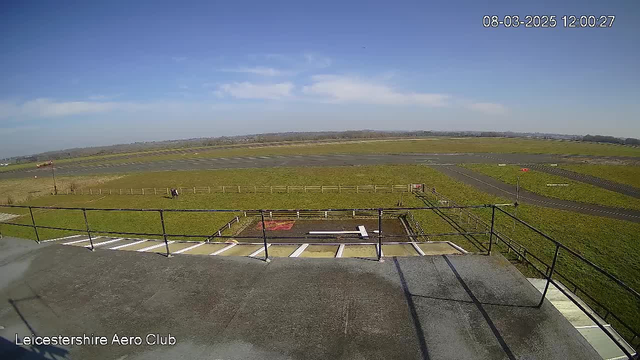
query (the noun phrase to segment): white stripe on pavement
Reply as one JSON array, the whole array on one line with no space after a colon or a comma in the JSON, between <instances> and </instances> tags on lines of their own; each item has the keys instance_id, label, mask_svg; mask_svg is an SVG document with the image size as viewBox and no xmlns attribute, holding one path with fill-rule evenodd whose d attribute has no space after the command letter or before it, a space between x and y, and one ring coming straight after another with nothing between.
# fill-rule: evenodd
<instances>
[{"instance_id":1,"label":"white stripe on pavement","mask_svg":"<svg viewBox=\"0 0 640 360\"><path fill-rule=\"evenodd\" d=\"M223 252L227 250L232 248L238 244L233 243L235 244L230 244L230 245L223 248L215 252L210 254L211 255L218 255Z\"/></svg>"},{"instance_id":2,"label":"white stripe on pavement","mask_svg":"<svg viewBox=\"0 0 640 360\"><path fill-rule=\"evenodd\" d=\"M144 248L137 250L139 252L144 252L150 250L151 250L164 246L165 244L166 243L162 242L159 244L155 245ZM167 244L171 244L175 242L176 241L168 241Z\"/></svg>"},{"instance_id":3,"label":"white stripe on pavement","mask_svg":"<svg viewBox=\"0 0 640 360\"><path fill-rule=\"evenodd\" d=\"M85 239L79 240L77 240L65 243L62 245L71 245L77 243L83 242L85 241L89 241L89 238ZM102 237L96 237L94 238L92 239L94 240Z\"/></svg>"},{"instance_id":4,"label":"white stripe on pavement","mask_svg":"<svg viewBox=\"0 0 640 360\"><path fill-rule=\"evenodd\" d=\"M43 242L48 242L64 240L73 238L81 236L85 236L83 235L73 235L65 237L64 237L52 239L40 241Z\"/></svg>"},{"instance_id":5,"label":"white stripe on pavement","mask_svg":"<svg viewBox=\"0 0 640 360\"><path fill-rule=\"evenodd\" d=\"M258 255L264 251L265 249L266 248L262 247L261 248L257 250L253 253L248 256L250 257L254 257ZM271 245L272 244L267 244L267 248L269 248Z\"/></svg>"},{"instance_id":6,"label":"white stripe on pavement","mask_svg":"<svg viewBox=\"0 0 640 360\"><path fill-rule=\"evenodd\" d=\"M122 245L121 245L114 247L110 248L110 250L117 250L126 247L142 243L146 242L148 240L142 240L131 243Z\"/></svg>"},{"instance_id":7,"label":"white stripe on pavement","mask_svg":"<svg viewBox=\"0 0 640 360\"><path fill-rule=\"evenodd\" d=\"M179 254L196 248L205 244L205 242L202 242L195 245L179 250L173 253L175 254Z\"/></svg>"},{"instance_id":8,"label":"white stripe on pavement","mask_svg":"<svg viewBox=\"0 0 640 360\"><path fill-rule=\"evenodd\" d=\"M123 238L117 238L115 239L114 239L98 243L94 243L94 247L98 246L115 242L123 240ZM91 248L91 246L90 244L85 246L87 248Z\"/></svg>"},{"instance_id":9,"label":"white stripe on pavement","mask_svg":"<svg viewBox=\"0 0 640 360\"><path fill-rule=\"evenodd\" d=\"M415 243L417 242L411 242L411 243L416 251L422 256L425 256L425 254L423 250Z\"/></svg>"},{"instance_id":10,"label":"white stripe on pavement","mask_svg":"<svg viewBox=\"0 0 640 360\"><path fill-rule=\"evenodd\" d=\"M308 244L303 244L291 254L290 257L297 257L303 253L305 249L310 245Z\"/></svg>"},{"instance_id":11,"label":"white stripe on pavement","mask_svg":"<svg viewBox=\"0 0 640 360\"><path fill-rule=\"evenodd\" d=\"M336 255L336 258L340 258L342 257L345 246L345 244L340 244Z\"/></svg>"}]
</instances>

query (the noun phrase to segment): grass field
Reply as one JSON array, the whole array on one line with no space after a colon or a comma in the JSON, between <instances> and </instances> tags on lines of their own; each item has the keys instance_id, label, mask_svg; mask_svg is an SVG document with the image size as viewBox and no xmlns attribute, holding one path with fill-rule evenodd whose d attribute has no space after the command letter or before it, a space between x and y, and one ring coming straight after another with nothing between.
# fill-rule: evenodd
<instances>
[{"instance_id":1,"label":"grass field","mask_svg":"<svg viewBox=\"0 0 640 360\"><path fill-rule=\"evenodd\" d=\"M5 204L11 202L19 203L32 198L49 195L53 193L53 182L51 177L47 176L43 177L35 178L12 179L0 180L0 204ZM60 177L55 178L58 191L65 191L73 186L79 188L99 186L107 182L120 178L122 176L112 175L105 176Z\"/></svg>"},{"instance_id":2,"label":"grass field","mask_svg":"<svg viewBox=\"0 0 640 360\"><path fill-rule=\"evenodd\" d=\"M546 196L561 199L608 206L640 210L640 199L628 196L592 185L568 179L564 177L550 174L532 169L528 172L520 172L521 166L514 165L500 166L489 164L465 164L464 167L468 168L512 185L516 185L517 177L520 176L520 184L521 188ZM547 186L547 184L568 184L568 186Z\"/></svg>"},{"instance_id":3,"label":"grass field","mask_svg":"<svg viewBox=\"0 0 640 360\"><path fill-rule=\"evenodd\" d=\"M565 169L580 173L594 176L620 183L629 185L640 188L640 166L612 165L568 164L563 164L559 167Z\"/></svg>"},{"instance_id":4,"label":"grass field","mask_svg":"<svg viewBox=\"0 0 640 360\"><path fill-rule=\"evenodd\" d=\"M281 155L353 153L371 154L380 153L462 153L466 152L489 153L533 153L579 155L620 156L640 157L640 148L620 145L553 140L501 138L423 138L407 140L384 139L380 140L362 140L345 142L301 143L257 147L256 144L241 146L231 149L222 149L218 147L211 147L191 148L198 153L180 154L170 152L175 149L159 150L127 154L132 158L122 158L125 154L105 155L81 158L58 160L57 164L71 163L84 160L103 160L102 163L145 162L193 158L274 155ZM15 169L34 167L34 164L21 164L0 168L0 172Z\"/></svg>"},{"instance_id":5,"label":"grass field","mask_svg":"<svg viewBox=\"0 0 640 360\"><path fill-rule=\"evenodd\" d=\"M210 182L221 183L267 184L276 181L286 185L301 181L312 184L361 183L366 179L376 183L425 183L454 200L468 204L503 203L504 199L494 197L452 179L434 169L418 165L399 165L393 166L276 169L262 170L224 170L214 171L131 175L106 183L105 187L138 186L151 182L164 186ZM523 205L518 208L518 216L542 230L618 277L634 288L640 288L640 254L637 250L637 235L640 231L640 224L533 206ZM362 207L394 207L399 199L400 194L333 194L302 193L298 194L224 194L184 195L178 200L172 200L160 195L136 196L46 196L29 201L33 205L54 205L74 207L137 208L207 208L230 209L255 208L339 208ZM640 327L640 306L622 292L564 253L557 268L589 290L598 299L608 304L627 320ZM161 232L158 213L93 213L88 214L92 229L140 232ZM229 220L234 214L179 214L166 215L167 232L171 233L210 234ZM552 244L520 225L514 227L513 221L500 214L497 218L498 229L515 239L534 253L549 263L554 251ZM80 211L59 212L40 210L35 212L36 221L42 225L84 228L84 220ZM415 216L427 233L452 232L453 228L431 211L416 212ZM6 235L35 238L30 228L19 228L0 225L0 230ZM404 206L423 206L422 201L404 194ZM469 242L458 237L445 238L471 251ZM490 209L476 210L484 219L490 220ZM60 231L42 231L43 237L61 236ZM30 223L30 218L23 215L17 222ZM17 209L0 209L5 212L26 213Z\"/></svg>"}]
</instances>

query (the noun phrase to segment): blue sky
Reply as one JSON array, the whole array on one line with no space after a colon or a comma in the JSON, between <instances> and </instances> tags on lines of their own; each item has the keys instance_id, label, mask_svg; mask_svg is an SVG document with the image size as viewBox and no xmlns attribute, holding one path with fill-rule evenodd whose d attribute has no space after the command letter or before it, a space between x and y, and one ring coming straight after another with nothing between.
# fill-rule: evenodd
<instances>
[{"instance_id":1,"label":"blue sky","mask_svg":"<svg viewBox=\"0 0 640 360\"><path fill-rule=\"evenodd\" d=\"M640 137L640 61L640 3L636 1L543 1L529 2L499 1L325 1L203 1L199 2L123 1L94 2L2 1L0 9L0 158L55 149L129 142L284 131L308 131L362 129L399 130L470 130L533 131L579 134L594 133L626 137ZM556 15L559 23L555 29L511 28L486 29L482 25L482 15ZM562 15L616 15L612 29L568 29L562 27Z\"/></svg>"}]
</instances>

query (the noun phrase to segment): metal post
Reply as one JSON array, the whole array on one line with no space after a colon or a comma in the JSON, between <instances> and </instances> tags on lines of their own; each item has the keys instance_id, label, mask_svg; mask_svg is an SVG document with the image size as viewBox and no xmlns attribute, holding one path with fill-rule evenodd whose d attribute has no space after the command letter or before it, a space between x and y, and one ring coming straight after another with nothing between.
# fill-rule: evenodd
<instances>
[{"instance_id":1,"label":"metal post","mask_svg":"<svg viewBox=\"0 0 640 360\"><path fill-rule=\"evenodd\" d=\"M378 249L377 253L378 261L382 262L382 247L381 249L382 243L382 209L378 209Z\"/></svg>"},{"instance_id":2,"label":"metal post","mask_svg":"<svg viewBox=\"0 0 640 360\"><path fill-rule=\"evenodd\" d=\"M88 221L86 213L86 209L82 208L84 209L82 209L85 222L86 228L88 234L91 247L91 251L95 251L95 250L91 234L91 232Z\"/></svg>"},{"instance_id":3,"label":"metal post","mask_svg":"<svg viewBox=\"0 0 640 360\"><path fill-rule=\"evenodd\" d=\"M169 248L166 231L165 226L164 218L163 214L163 210L159 210L162 227L163 236L166 248L166 255L168 258L172 257L170 253Z\"/></svg>"},{"instance_id":4,"label":"metal post","mask_svg":"<svg viewBox=\"0 0 640 360\"><path fill-rule=\"evenodd\" d=\"M31 215L32 222L36 237L36 240L39 245L40 241L40 240L35 221L31 206L29 206L30 215Z\"/></svg>"},{"instance_id":5,"label":"metal post","mask_svg":"<svg viewBox=\"0 0 640 360\"><path fill-rule=\"evenodd\" d=\"M537 307L541 307L543 303L547 293L549 286L554 270L558 256L559 250L560 248L558 244L556 244L556 247L549 275L548 275L546 284L540 301Z\"/></svg>"},{"instance_id":6,"label":"metal post","mask_svg":"<svg viewBox=\"0 0 640 360\"><path fill-rule=\"evenodd\" d=\"M54 195L57 195L57 189L55 175L55 166L52 161L51 168L52 166L52 173L54 189Z\"/></svg>"},{"instance_id":7,"label":"metal post","mask_svg":"<svg viewBox=\"0 0 640 360\"><path fill-rule=\"evenodd\" d=\"M265 260L266 262L270 262L270 260L268 254L268 246L267 242L266 229L264 217L264 212L265 211L261 210L260 211L262 226L263 240L264 244Z\"/></svg>"},{"instance_id":8,"label":"metal post","mask_svg":"<svg viewBox=\"0 0 640 360\"><path fill-rule=\"evenodd\" d=\"M489 243L488 254L486 255L491 255L492 245L492 240L494 232L495 214L495 205L493 205L492 208L492 215L491 226L490 239Z\"/></svg>"}]
</instances>

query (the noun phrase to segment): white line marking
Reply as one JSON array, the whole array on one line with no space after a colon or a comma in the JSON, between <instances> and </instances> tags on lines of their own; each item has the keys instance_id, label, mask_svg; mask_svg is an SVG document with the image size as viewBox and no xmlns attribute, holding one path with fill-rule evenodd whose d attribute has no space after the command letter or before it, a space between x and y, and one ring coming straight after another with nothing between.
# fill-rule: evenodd
<instances>
[{"instance_id":1,"label":"white line marking","mask_svg":"<svg viewBox=\"0 0 640 360\"><path fill-rule=\"evenodd\" d=\"M118 239L114 239L98 243L94 243L94 247L98 246L115 242L123 240L123 238L116 238ZM88 248L91 248L91 245L87 245L84 247Z\"/></svg>"},{"instance_id":2,"label":"white line marking","mask_svg":"<svg viewBox=\"0 0 640 360\"><path fill-rule=\"evenodd\" d=\"M336 255L336 258L340 258L342 257L345 246L345 244L340 244Z\"/></svg>"},{"instance_id":3,"label":"white line marking","mask_svg":"<svg viewBox=\"0 0 640 360\"><path fill-rule=\"evenodd\" d=\"M219 255L219 254L232 248L238 244L233 243L235 244L231 244L215 252L210 254L211 255Z\"/></svg>"},{"instance_id":4,"label":"white line marking","mask_svg":"<svg viewBox=\"0 0 640 360\"><path fill-rule=\"evenodd\" d=\"M155 249L165 245L165 244L163 241L162 243L137 250L139 252L144 252L146 251ZM171 244L175 242L176 241L168 241L167 244Z\"/></svg>"},{"instance_id":5,"label":"white line marking","mask_svg":"<svg viewBox=\"0 0 640 360\"><path fill-rule=\"evenodd\" d=\"M254 257L258 255L264 251L265 249L266 248L262 247L253 253L248 256L250 257ZM271 245L272 244L267 244L267 248L269 248Z\"/></svg>"},{"instance_id":6,"label":"white line marking","mask_svg":"<svg viewBox=\"0 0 640 360\"><path fill-rule=\"evenodd\" d=\"M89 241L89 238L85 239L79 240L77 240L65 243L62 245L70 245L86 241ZM92 239L94 240L98 238L99 238L101 237L97 237Z\"/></svg>"},{"instance_id":7,"label":"white line marking","mask_svg":"<svg viewBox=\"0 0 640 360\"><path fill-rule=\"evenodd\" d=\"M290 257L297 257L303 253L305 249L310 245L308 244L303 244L291 254Z\"/></svg>"},{"instance_id":8,"label":"white line marking","mask_svg":"<svg viewBox=\"0 0 640 360\"><path fill-rule=\"evenodd\" d=\"M70 236L64 237L52 239L40 241L43 242L47 242L58 241L62 240L69 239L81 236L85 236L83 235L72 235Z\"/></svg>"},{"instance_id":9,"label":"white line marking","mask_svg":"<svg viewBox=\"0 0 640 360\"><path fill-rule=\"evenodd\" d=\"M425 254L423 250L414 242L411 242L411 246L412 244L414 248L421 256L425 256Z\"/></svg>"},{"instance_id":10,"label":"white line marking","mask_svg":"<svg viewBox=\"0 0 640 360\"><path fill-rule=\"evenodd\" d=\"M117 250L126 247L142 243L146 242L148 240L141 240L132 243L121 245L110 248L110 250Z\"/></svg>"},{"instance_id":11,"label":"white line marking","mask_svg":"<svg viewBox=\"0 0 640 360\"><path fill-rule=\"evenodd\" d=\"M362 238L364 239L368 239L368 234L364 226L360 225L359 224L358 228L360 232Z\"/></svg>"},{"instance_id":12,"label":"white line marking","mask_svg":"<svg viewBox=\"0 0 640 360\"><path fill-rule=\"evenodd\" d=\"M579 329L595 328L599 328L599 326L598 325L588 325L584 326L577 326L574 328ZM609 327L612 325L608 324L603 324L603 327Z\"/></svg>"},{"instance_id":13,"label":"white line marking","mask_svg":"<svg viewBox=\"0 0 640 360\"><path fill-rule=\"evenodd\" d=\"M173 253L175 254L179 254L196 248L205 244L205 242L202 242L195 245L179 250Z\"/></svg>"},{"instance_id":14,"label":"white line marking","mask_svg":"<svg viewBox=\"0 0 640 360\"><path fill-rule=\"evenodd\" d=\"M458 250L464 254L468 254L468 252L459 246L449 241L446 241L447 243Z\"/></svg>"}]
</instances>

